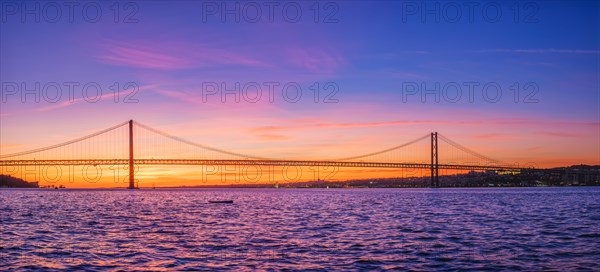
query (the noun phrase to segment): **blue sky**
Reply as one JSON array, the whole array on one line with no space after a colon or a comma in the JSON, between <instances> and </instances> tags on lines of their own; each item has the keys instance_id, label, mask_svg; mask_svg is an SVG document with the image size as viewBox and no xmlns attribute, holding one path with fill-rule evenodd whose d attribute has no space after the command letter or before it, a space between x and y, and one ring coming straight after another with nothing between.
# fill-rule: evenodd
<instances>
[{"instance_id":1,"label":"blue sky","mask_svg":"<svg viewBox=\"0 0 600 272\"><path fill-rule=\"evenodd\" d=\"M62 141L133 118L197 142L243 151L248 150L275 156L289 154L305 157L319 154L321 145L329 144L334 152L353 154L393 145L431 131L443 131L457 140L512 161L535 160L551 166L575 163L600 163L599 63L600 55L600 4L596 1L517 1L518 7L508 2L479 2L469 22L467 2L417 1L359 1L319 2L319 23L314 22L314 1L278 2L279 7L298 2L303 14L297 23L287 22L278 7L272 22L266 18L253 24L242 18L239 23L229 14L222 23L220 15L206 15L207 3L247 6L244 2L149 1L131 3L139 9L131 18L138 22L124 23L124 16L132 12L121 2L117 24L109 2L99 2L104 14L96 23L87 22L76 9L73 22L68 21L65 8L59 23L49 23L43 16L38 23L29 15L7 13L7 5L3 6L1 32L0 73L2 84L15 82L33 87L34 83L97 82L106 94L95 104L82 100L80 89L74 95L79 99L70 104L65 98L56 103L21 101L18 94L7 96L0 109L3 154ZM229 88L254 82L298 83L303 89L303 98L295 104L285 101L279 92L272 103L264 98L257 103L222 101L218 95L202 100L202 84L208 82L225 83ZM456 103L434 102L431 94L423 104L419 94L402 99L407 83L431 88L456 83L463 87L463 98ZM115 83L135 82L140 88L135 97L139 103L115 103L106 92ZM310 88L316 81L321 88L330 81L337 86L336 103L323 103L323 97L332 90L321 90L318 104L314 102ZM502 97L494 104L482 97L482 86L488 83L497 83L502 89ZM438 4L439 23L432 14L407 14L407 6L433 9ZM442 8L450 3L461 8L462 17L454 23ZM466 96L464 82L477 83L472 104ZM493 7L500 7L503 13L495 23L484 15L483 7L488 7L489 16L494 16ZM528 82L539 88L528 104L522 101L533 89L523 89ZM8 1L21 9L41 1ZM519 82L520 96L516 104L510 87ZM374 142L374 146L348 145L353 142ZM48 131L48 135L40 139L37 130ZM262 2L258 2L263 14L267 10ZM328 13L333 22L323 23ZM520 12L515 23L515 9Z\"/></svg>"}]
</instances>

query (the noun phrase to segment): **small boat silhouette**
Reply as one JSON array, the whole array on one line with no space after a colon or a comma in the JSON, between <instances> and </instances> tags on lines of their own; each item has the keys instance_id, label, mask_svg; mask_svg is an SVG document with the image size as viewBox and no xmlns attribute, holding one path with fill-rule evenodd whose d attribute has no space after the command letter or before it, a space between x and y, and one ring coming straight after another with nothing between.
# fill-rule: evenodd
<instances>
[{"instance_id":1,"label":"small boat silhouette","mask_svg":"<svg viewBox=\"0 0 600 272\"><path fill-rule=\"evenodd\" d=\"M209 200L209 203L233 203L233 200Z\"/></svg>"}]
</instances>

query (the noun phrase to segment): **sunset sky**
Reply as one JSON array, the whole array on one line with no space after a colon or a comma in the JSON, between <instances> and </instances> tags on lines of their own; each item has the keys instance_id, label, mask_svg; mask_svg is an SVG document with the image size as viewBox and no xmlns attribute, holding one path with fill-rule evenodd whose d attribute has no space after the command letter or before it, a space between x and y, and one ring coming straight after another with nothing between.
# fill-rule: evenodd
<instances>
[{"instance_id":1,"label":"sunset sky","mask_svg":"<svg viewBox=\"0 0 600 272\"><path fill-rule=\"evenodd\" d=\"M43 12L44 1L8 2L3 4L0 32L0 80L2 84L2 101L0 105L0 154L4 155L68 141L132 119L149 126L200 144L265 157L304 159L334 158L372 152L400 144L436 131L476 151L506 162L522 163L533 162L542 167L600 163L600 4L596 1L546 1L518 2L517 6L503 2L492 2L502 8L496 21L481 10L488 2L480 2L469 19L469 10L462 1L443 10L444 2L356 1L318 2L319 16L315 16L315 1L295 2L302 12L297 22L290 22L291 7L285 17L281 8L290 2L277 2L272 19L267 17L268 8L258 1L263 16L255 23L253 7L241 2L160 1L132 2L135 7L119 2L117 19L109 2L93 2L103 10L96 23L82 15L81 5L76 7L72 19L64 5L57 23L52 23L54 6L36 22L34 15L22 14L23 5L39 4ZM34 88L37 81L41 88L54 82L62 86L62 97L55 102L23 93ZM96 82L104 91L94 104L82 98L82 85ZM249 95L236 103L233 93L222 98L222 84L231 91L237 83L249 89ZM220 14L223 3L232 10L238 2L243 13L238 23L232 14ZM148 178L164 177L180 178L164 167L156 167L144 173L158 173ZM294 88L284 97L283 86L292 83L302 87L302 97L294 103ZM435 89L437 84L450 93L436 101L434 93L421 97L422 91ZM123 99L132 89L122 90L130 81L140 88L125 104ZM433 14L408 11L412 7L434 9L437 2L441 11ZM487 98L483 91L485 84L501 87L501 96L494 102L495 88L488 88ZM256 96L254 82L262 87L262 96L254 104L251 100ZM68 82L76 82L73 99L69 99ZM121 90L117 103L112 91L116 82ZM267 84L275 85L272 100L268 97ZM454 23L455 7L459 7L462 16ZM455 99L457 85L462 87L462 97ZM314 96L315 82L319 87L318 103ZM216 85L221 92L206 94ZM326 98L337 85L337 92L332 97ZM470 99L468 84L475 87ZM376 171L376 175L388 175L387 171Z\"/></svg>"}]
</instances>

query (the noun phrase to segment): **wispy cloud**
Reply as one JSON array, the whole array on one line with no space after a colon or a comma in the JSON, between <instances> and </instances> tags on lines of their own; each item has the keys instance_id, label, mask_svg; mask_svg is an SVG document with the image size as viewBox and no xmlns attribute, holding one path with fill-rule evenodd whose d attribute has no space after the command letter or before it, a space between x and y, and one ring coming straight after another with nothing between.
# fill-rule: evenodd
<instances>
[{"instance_id":1,"label":"wispy cloud","mask_svg":"<svg viewBox=\"0 0 600 272\"><path fill-rule=\"evenodd\" d=\"M290 139L290 137L284 135L270 134L259 134L261 135L256 135L256 137L262 140L269 141L284 141Z\"/></svg>"},{"instance_id":2,"label":"wispy cloud","mask_svg":"<svg viewBox=\"0 0 600 272\"><path fill-rule=\"evenodd\" d=\"M522 53L543 54L555 53L570 54L600 54L600 50L592 50L570 49L483 49L476 52L496 52L500 53L504 52L509 53Z\"/></svg>"},{"instance_id":3,"label":"wispy cloud","mask_svg":"<svg viewBox=\"0 0 600 272\"><path fill-rule=\"evenodd\" d=\"M431 52L422 50L416 50L412 51L404 51L404 53L411 54L419 54L423 55L427 54L431 54Z\"/></svg>"},{"instance_id":4,"label":"wispy cloud","mask_svg":"<svg viewBox=\"0 0 600 272\"><path fill-rule=\"evenodd\" d=\"M63 101L57 103L51 104L51 105L36 109L37 111L41 112L45 112L59 109L67 107L84 102L89 103L85 98L81 97ZM137 91L132 88L125 90L122 94L118 94L122 97L126 97L132 93L141 91L146 90L153 86L148 85L139 87ZM100 95L98 98L94 97L95 101L114 100L115 94L111 92Z\"/></svg>"},{"instance_id":5,"label":"wispy cloud","mask_svg":"<svg viewBox=\"0 0 600 272\"><path fill-rule=\"evenodd\" d=\"M567 137L565 138L577 137L581 136L581 135L577 133L565 132L561 132L543 131L542 131L534 133L537 135L549 136L554 137Z\"/></svg>"},{"instance_id":6,"label":"wispy cloud","mask_svg":"<svg viewBox=\"0 0 600 272\"><path fill-rule=\"evenodd\" d=\"M110 42L102 46L102 52L96 57L102 62L115 65L139 68L169 70L174 70L201 67L211 67L232 65L247 66L266 66L266 64L259 60L221 48L217 48L202 44L176 43L138 42L132 43L114 42Z\"/></svg>"},{"instance_id":7,"label":"wispy cloud","mask_svg":"<svg viewBox=\"0 0 600 272\"><path fill-rule=\"evenodd\" d=\"M481 134L472 136L471 138L483 140L506 140L515 138L513 136L501 133L489 133L487 134Z\"/></svg>"},{"instance_id":8,"label":"wispy cloud","mask_svg":"<svg viewBox=\"0 0 600 272\"><path fill-rule=\"evenodd\" d=\"M263 126L252 128L253 132L266 133L270 132L291 130L308 129L320 129L343 128L373 127L394 126L400 125L419 124L425 124L434 123L437 121L423 120L416 120L412 121L399 121L377 122L350 123L317 123L300 125L278 126Z\"/></svg>"},{"instance_id":9,"label":"wispy cloud","mask_svg":"<svg viewBox=\"0 0 600 272\"><path fill-rule=\"evenodd\" d=\"M10 144L0 144L0 148L3 149L8 149L19 148L29 146L25 144L12 144L8 143Z\"/></svg>"},{"instance_id":10,"label":"wispy cloud","mask_svg":"<svg viewBox=\"0 0 600 272\"><path fill-rule=\"evenodd\" d=\"M334 50L327 50L320 48L309 48L291 47L286 50L286 58L294 66L316 73L332 73L347 63L343 57Z\"/></svg>"},{"instance_id":11,"label":"wispy cloud","mask_svg":"<svg viewBox=\"0 0 600 272\"><path fill-rule=\"evenodd\" d=\"M392 77L397 78L402 78L421 79L428 79L429 77L424 75L412 72L398 71L389 71L385 72L382 72L383 75Z\"/></svg>"},{"instance_id":12,"label":"wispy cloud","mask_svg":"<svg viewBox=\"0 0 600 272\"><path fill-rule=\"evenodd\" d=\"M596 122L574 121L559 121L551 120L529 119L498 119L476 120L459 121L455 120L401 120L378 122L364 122L342 123L332 123L320 122L297 125L263 126L253 128L251 132L258 133L271 133L294 130L321 129L359 128L364 127L384 127L391 126L414 125L434 124L437 125L450 125L454 126L459 125L473 126L488 125L515 126L548 125L557 125L566 126L568 125L590 127L588 126L600 126L600 123ZM488 138L494 138L507 137L507 135L501 134L484 134L473 137L479 137L483 139ZM549 136L567 135L555 133Z\"/></svg>"},{"instance_id":13,"label":"wispy cloud","mask_svg":"<svg viewBox=\"0 0 600 272\"><path fill-rule=\"evenodd\" d=\"M239 112L243 113L249 111L256 113L260 113L271 114L275 112L280 112L280 108L274 103L269 102L268 98L263 98L255 103L248 102L238 97L239 103L235 101L235 97L232 95L226 97L222 97L222 93L211 95L203 96L201 91L197 91L190 89L175 90L168 88L157 87L152 89L153 92L157 94L183 104L184 106L193 105L197 107L200 107L205 110L226 110L228 114L233 114L233 112ZM226 98L225 102L222 101Z\"/></svg>"},{"instance_id":14,"label":"wispy cloud","mask_svg":"<svg viewBox=\"0 0 600 272\"><path fill-rule=\"evenodd\" d=\"M175 69L180 69L192 67L193 65L192 61L175 55L171 55L154 51L152 49L118 46L112 46L103 54L99 57L103 62L116 65L143 68L166 69L164 70Z\"/></svg>"}]
</instances>

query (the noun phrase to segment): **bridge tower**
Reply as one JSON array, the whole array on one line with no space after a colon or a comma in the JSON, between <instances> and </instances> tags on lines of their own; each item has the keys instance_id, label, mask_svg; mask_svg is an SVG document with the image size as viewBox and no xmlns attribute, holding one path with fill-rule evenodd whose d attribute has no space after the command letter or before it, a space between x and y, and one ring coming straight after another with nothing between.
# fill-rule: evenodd
<instances>
[{"instance_id":1,"label":"bridge tower","mask_svg":"<svg viewBox=\"0 0 600 272\"><path fill-rule=\"evenodd\" d=\"M439 177L438 156L438 149L437 132L433 132L432 134L431 132L431 187L439 187Z\"/></svg>"},{"instance_id":2,"label":"bridge tower","mask_svg":"<svg viewBox=\"0 0 600 272\"><path fill-rule=\"evenodd\" d=\"M133 143L133 120L130 120L129 123L129 185L128 189L136 189L135 185L134 170L134 164Z\"/></svg>"}]
</instances>

